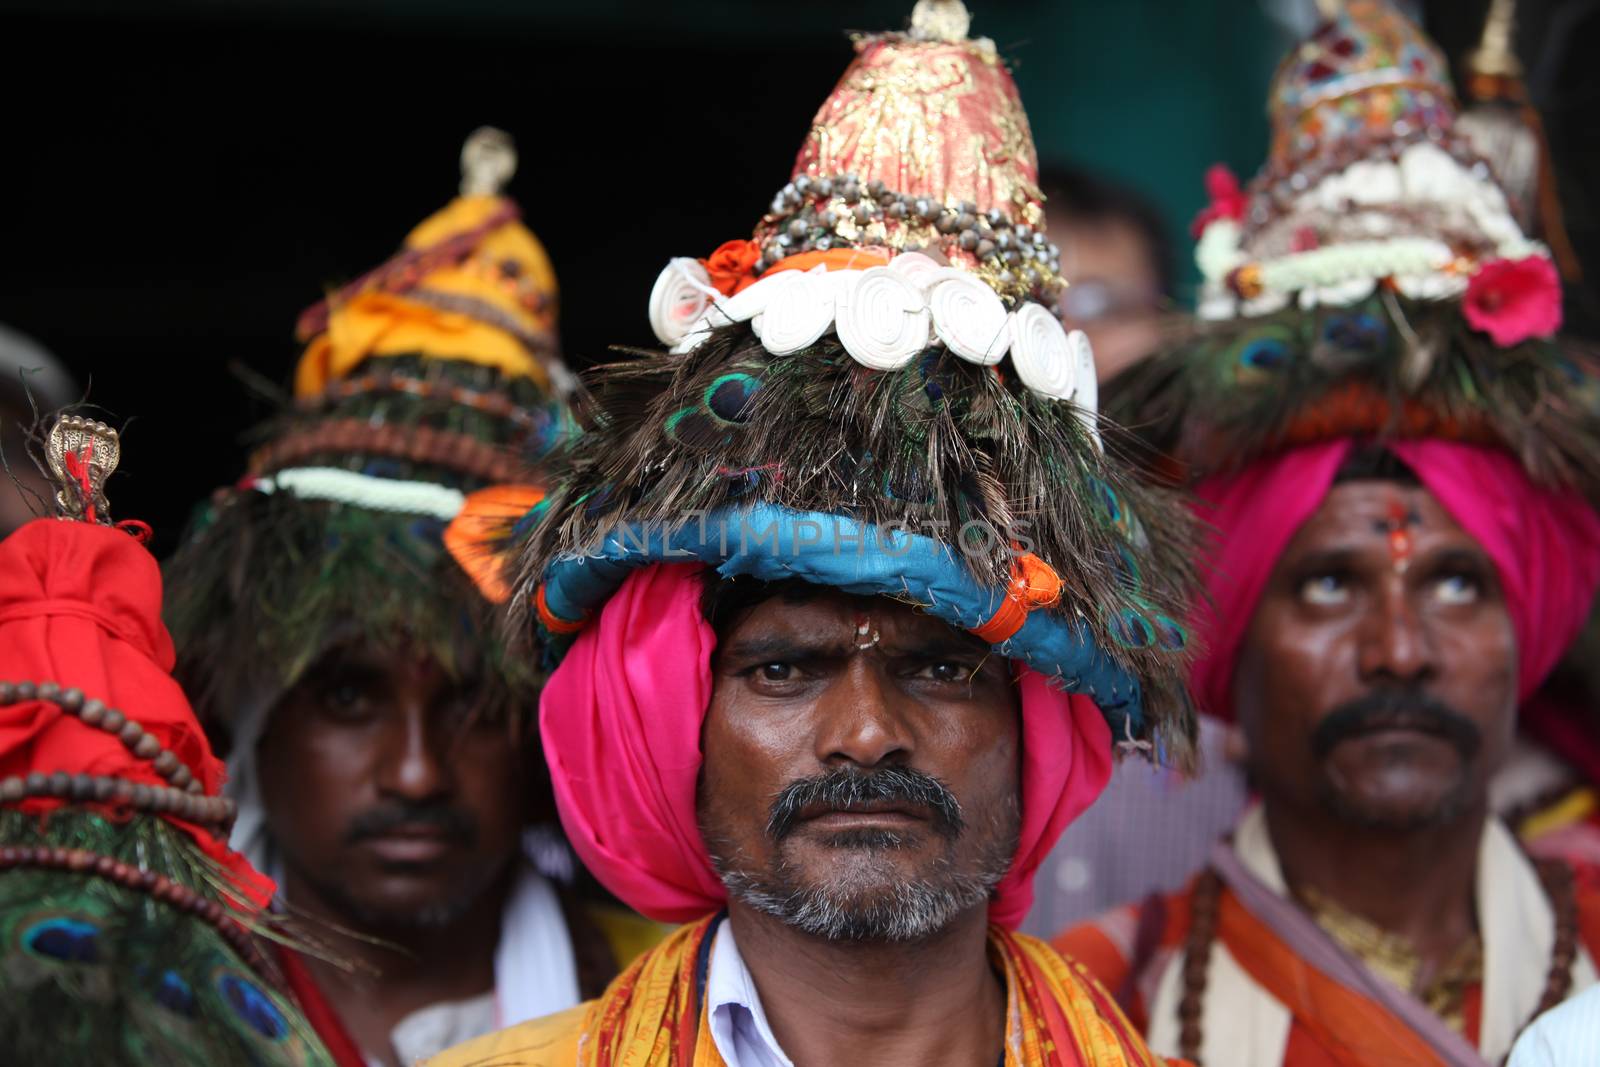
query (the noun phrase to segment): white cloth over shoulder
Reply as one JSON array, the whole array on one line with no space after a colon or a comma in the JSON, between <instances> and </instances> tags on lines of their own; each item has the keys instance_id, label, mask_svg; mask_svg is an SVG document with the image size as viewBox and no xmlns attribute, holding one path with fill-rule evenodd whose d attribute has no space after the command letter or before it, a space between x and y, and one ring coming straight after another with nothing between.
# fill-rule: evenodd
<instances>
[{"instance_id":1,"label":"white cloth over shoulder","mask_svg":"<svg viewBox=\"0 0 1600 1067\"><path fill-rule=\"evenodd\" d=\"M1539 1018L1524 1032L1513 1047L1507 1067L1569 1067L1582 1064L1600 1064L1600 986L1596 986L1556 1007Z\"/></svg>"}]
</instances>

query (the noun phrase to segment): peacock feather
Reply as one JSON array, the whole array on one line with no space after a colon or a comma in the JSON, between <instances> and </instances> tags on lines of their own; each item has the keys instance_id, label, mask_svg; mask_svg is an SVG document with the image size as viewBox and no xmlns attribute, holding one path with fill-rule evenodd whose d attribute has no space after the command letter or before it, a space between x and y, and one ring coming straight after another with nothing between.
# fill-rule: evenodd
<instances>
[{"instance_id":1,"label":"peacock feather","mask_svg":"<svg viewBox=\"0 0 1600 1067\"><path fill-rule=\"evenodd\" d=\"M199 509L165 570L167 597L164 614L180 653L177 673L218 746L227 747L238 707L283 693L334 643L358 638L380 648L403 643L425 650L448 672L484 678L487 713L506 716L530 706L541 676L529 659L510 656L497 636L497 613L444 548L445 523L436 518L244 489L221 491ZM400 375L430 385L429 393L379 390L298 406L253 433L258 442L286 441L332 417L378 426L427 426L493 445L531 465L570 435L573 423L565 405L549 397L529 378L505 378L491 368L451 360L387 357L368 360L363 373ZM455 469L365 453L357 447L304 456L295 465L335 467L378 477L430 482L472 493L489 484ZM451 401L451 388L504 396L534 418L531 426L512 433L503 417Z\"/></svg>"},{"instance_id":2,"label":"peacock feather","mask_svg":"<svg viewBox=\"0 0 1600 1067\"><path fill-rule=\"evenodd\" d=\"M166 1067L318 1067L332 1061L295 1006L274 988L275 975L258 972L202 915L97 873L14 865L0 875L0 1043L8 1063L154 1065ZM66 808L41 817L11 809L0 812L0 850L77 849L164 876L234 915L225 882L184 833L157 816L135 815L125 823L80 809Z\"/></svg>"},{"instance_id":3,"label":"peacock feather","mask_svg":"<svg viewBox=\"0 0 1600 1067\"><path fill-rule=\"evenodd\" d=\"M1270 315L1196 326L1189 337L1106 385L1107 415L1136 430L1147 444L1178 461L1189 477L1235 470L1270 451L1336 436L1383 438L1436 437L1503 447L1515 454L1536 481L1548 486L1571 486L1600 501L1600 360L1593 351L1571 343L1534 339L1503 349L1469 327L1456 301L1412 301L1385 290L1358 305L1305 310L1293 305Z\"/></svg>"},{"instance_id":4,"label":"peacock feather","mask_svg":"<svg viewBox=\"0 0 1600 1067\"><path fill-rule=\"evenodd\" d=\"M1179 649L1188 642L1178 619L1194 572L1182 546L1190 543L1190 516L1173 495L1128 477L1104 454L1072 405L1051 401L935 345L898 370L871 370L854 361L833 336L789 356L768 354L746 324L720 328L694 350L679 355L626 349L636 357L591 371L586 433L579 446L556 453L550 466L553 491L523 552L519 589L531 591L551 558L583 554L618 523L683 524L695 513L756 502L848 516L881 527L898 526L965 547L963 557L980 580L998 586L1010 581L1017 546L1048 560L1063 582L1065 609L1086 623L1101 646L1148 683L1145 705L1160 743L1181 763L1190 748ZM1102 425L1106 454L1137 446L1110 425ZM517 596L514 611L526 613L528 596ZM518 616L512 630L525 629L531 620Z\"/></svg>"}]
</instances>

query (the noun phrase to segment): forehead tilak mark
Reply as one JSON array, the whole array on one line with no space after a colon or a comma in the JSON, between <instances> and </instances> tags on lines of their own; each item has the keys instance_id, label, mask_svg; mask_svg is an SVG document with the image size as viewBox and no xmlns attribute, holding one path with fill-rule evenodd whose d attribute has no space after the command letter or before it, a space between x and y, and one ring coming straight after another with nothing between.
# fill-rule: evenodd
<instances>
[{"instance_id":1,"label":"forehead tilak mark","mask_svg":"<svg viewBox=\"0 0 1600 1067\"><path fill-rule=\"evenodd\" d=\"M1409 505L1398 495L1391 495L1388 501L1386 518L1374 523L1375 532L1384 534L1387 538L1391 564L1396 574L1404 574L1409 566L1416 545L1410 528L1421 525L1421 517L1415 506Z\"/></svg>"}]
</instances>

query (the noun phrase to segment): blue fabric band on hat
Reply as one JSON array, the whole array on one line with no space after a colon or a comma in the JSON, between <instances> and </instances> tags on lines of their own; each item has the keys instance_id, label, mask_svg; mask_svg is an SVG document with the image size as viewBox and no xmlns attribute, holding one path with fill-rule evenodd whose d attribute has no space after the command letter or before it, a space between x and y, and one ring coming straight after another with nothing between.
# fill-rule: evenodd
<instances>
[{"instance_id":1,"label":"blue fabric band on hat","mask_svg":"<svg viewBox=\"0 0 1600 1067\"><path fill-rule=\"evenodd\" d=\"M655 563L704 563L725 577L745 575L771 583L797 578L857 595L882 595L913 604L959 629L971 630L992 619L1007 592L980 584L952 545L901 529L878 527L840 515L797 511L766 503L748 507L725 508L673 523L622 523L611 528L592 554L558 559L546 569L543 582L546 607L557 617L577 622L599 608L635 568ZM1098 704L1118 739L1139 737L1143 719L1138 681L1099 647L1083 625L1071 623L1056 610L1034 610L1015 634L993 647L998 654L1022 662L1070 692L1085 694Z\"/></svg>"}]
</instances>

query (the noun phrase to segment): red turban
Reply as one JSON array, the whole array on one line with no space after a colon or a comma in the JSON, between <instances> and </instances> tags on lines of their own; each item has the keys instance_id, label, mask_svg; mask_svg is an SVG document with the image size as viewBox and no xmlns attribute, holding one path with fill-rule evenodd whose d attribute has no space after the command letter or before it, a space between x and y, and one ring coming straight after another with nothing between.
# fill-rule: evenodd
<instances>
[{"instance_id":1,"label":"red turban","mask_svg":"<svg viewBox=\"0 0 1600 1067\"><path fill-rule=\"evenodd\" d=\"M1500 450L1440 440L1408 440L1386 444L1489 556L1498 573L1517 640L1519 660L1519 698L1526 699L1549 673L1584 624L1600 583L1600 518L1575 491L1553 491L1533 485L1514 458ZM1321 505L1354 443L1348 438L1290 450L1259 460L1239 473L1211 478L1197 487L1199 516L1216 526L1220 534L1205 577L1210 606L1200 608L1199 632L1207 634L1207 652L1194 668L1193 688L1204 712L1232 718L1231 684L1239 649L1267 579L1293 535Z\"/></svg>"},{"instance_id":2,"label":"red turban","mask_svg":"<svg viewBox=\"0 0 1600 1067\"><path fill-rule=\"evenodd\" d=\"M30 522L0 542L0 681L54 683L101 701L138 724L189 769L209 797L220 794L224 765L215 757L184 694L170 674L175 658L172 641L161 619L162 589L159 567L149 552L123 530L89 523L44 518ZM60 772L118 778L157 787L170 784L147 760L134 754L117 736L83 723L52 701L34 700L0 707L0 778ZM192 836L201 850L232 873L237 888L256 905L265 906L274 887L202 826L165 816ZM53 797L30 797L21 802L21 809L44 814L66 802ZM111 818L124 818L129 812L112 802L98 806Z\"/></svg>"},{"instance_id":3,"label":"red turban","mask_svg":"<svg viewBox=\"0 0 1600 1067\"><path fill-rule=\"evenodd\" d=\"M711 660L716 638L701 609L703 567L686 564L655 564L632 573L570 649L541 696L541 731L564 829L588 869L626 904L658 921L685 922L717 910L727 897L700 836L696 815L701 726L712 692ZM1031 906L1033 873L1068 824L1098 796L1110 778L1112 743L1104 717L1089 698L1052 689L1041 675L1025 669L1018 674L1022 713L1021 826L1019 850L990 907L990 921L1015 928Z\"/></svg>"}]
</instances>

